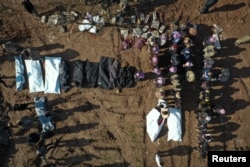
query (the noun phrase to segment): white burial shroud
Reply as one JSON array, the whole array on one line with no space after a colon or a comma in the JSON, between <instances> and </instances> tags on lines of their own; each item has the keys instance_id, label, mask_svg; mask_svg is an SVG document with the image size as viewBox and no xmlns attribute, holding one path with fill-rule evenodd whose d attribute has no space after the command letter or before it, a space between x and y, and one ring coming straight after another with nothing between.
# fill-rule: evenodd
<instances>
[{"instance_id":1,"label":"white burial shroud","mask_svg":"<svg viewBox=\"0 0 250 167\"><path fill-rule=\"evenodd\" d=\"M44 93L51 93L60 94L60 88L59 75L60 69L61 57L45 57L45 88Z\"/></svg>"},{"instance_id":2,"label":"white burial shroud","mask_svg":"<svg viewBox=\"0 0 250 167\"><path fill-rule=\"evenodd\" d=\"M29 85L30 94L31 93L44 91L44 85L42 72L41 65L39 60L25 60L25 62L27 73Z\"/></svg>"},{"instance_id":3,"label":"white burial shroud","mask_svg":"<svg viewBox=\"0 0 250 167\"><path fill-rule=\"evenodd\" d=\"M167 121L168 129L169 129L168 134L168 141L172 140L175 141L182 141L182 129L181 114L181 110L180 110L176 108L170 108L170 111L169 116Z\"/></svg>"},{"instance_id":4,"label":"white burial shroud","mask_svg":"<svg viewBox=\"0 0 250 167\"><path fill-rule=\"evenodd\" d=\"M146 121L147 125L146 130L147 128L147 132L152 142L156 140L160 132L165 121L165 120L164 118L160 125L158 125L158 120L160 116L160 112L157 109L153 108L148 114L146 117Z\"/></svg>"}]
</instances>

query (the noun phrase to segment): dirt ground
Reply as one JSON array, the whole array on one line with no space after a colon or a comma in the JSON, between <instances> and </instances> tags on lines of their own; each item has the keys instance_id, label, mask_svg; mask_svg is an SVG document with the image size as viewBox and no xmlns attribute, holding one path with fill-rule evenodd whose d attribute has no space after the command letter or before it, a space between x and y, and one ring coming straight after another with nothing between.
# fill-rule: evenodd
<instances>
[{"instance_id":1,"label":"dirt ground","mask_svg":"<svg viewBox=\"0 0 250 167\"><path fill-rule=\"evenodd\" d=\"M45 96L48 100L47 107L51 112L56 106L61 110L54 113L56 125L56 135L46 140L46 144L50 144L54 146L47 152L46 157L49 162L58 166L80 166L143 167L155 167L155 153L159 151L165 153L162 159L165 166L177 167L182 166L203 167L207 166L206 159L202 159L196 149L198 132L196 131L197 121L195 111L197 107L198 91L198 83L184 83L183 88L182 104L183 122L183 142L167 141L167 130L165 126L160 136L155 142L151 142L146 131L146 115L156 104L157 100L154 94L156 89L153 80L149 78L144 81L138 82L135 87L123 89L121 93L116 93L116 90L106 90L99 88L80 88L72 87L68 92L57 95L37 93L30 93L27 84L24 90L17 92L15 86L6 89L1 83L0 88L5 102L11 103L20 102L31 102L35 96ZM215 58L215 68L228 67L231 73L231 79L224 83L213 83L212 88L212 101L225 106L227 112L223 122L214 117L209 125L209 131L212 135L213 141L209 143L210 150L232 150L236 148L245 149L250 148L249 114L250 108L250 70L249 43L238 46L233 45L236 39L250 33L250 4L248 0L221 0L212 8L208 14L200 15L199 11L205 1L176 0L160 0L147 5L141 5L131 2L131 11L136 9L147 14L156 11L163 16L164 25L169 26L170 22L179 18L181 23L191 22L198 25L198 37L195 42L196 46L194 53L199 53L202 48L201 43L204 38L212 34L212 25L216 24L223 28L221 35L221 43L222 47ZM114 57L119 54L130 65L149 73L151 69L148 63L149 54L145 45L140 52L136 47L125 51L118 51L120 42L119 27L106 25L98 34L91 34L87 32L79 32L77 23L67 24L68 32L64 33L60 32L58 27L46 25L26 12L18 0L0 0L0 34L1 42L10 41L18 43L23 47L29 47L40 52L44 56L59 56L71 62L75 60L86 60L98 62L101 56ZM35 161L36 150L27 144L27 136L32 132L38 132L37 126L21 133L19 128L11 128L12 134L12 142L7 151L1 154L1 166L23 167L42 166L42 162ZM100 6L84 5L82 0L51 0L36 1L32 0L39 14L62 9L72 9L83 15L87 12L94 14L99 10ZM15 76L15 67L13 55L0 50L1 55L0 64L0 75ZM9 122L14 125L21 117L30 116L30 112L15 112L11 110L8 114ZM194 57L198 71L199 68L199 54ZM110 7L111 15L118 8L115 4ZM6 83L10 85L16 81L12 79L6 79ZM169 81L164 89L171 90Z\"/></svg>"}]
</instances>

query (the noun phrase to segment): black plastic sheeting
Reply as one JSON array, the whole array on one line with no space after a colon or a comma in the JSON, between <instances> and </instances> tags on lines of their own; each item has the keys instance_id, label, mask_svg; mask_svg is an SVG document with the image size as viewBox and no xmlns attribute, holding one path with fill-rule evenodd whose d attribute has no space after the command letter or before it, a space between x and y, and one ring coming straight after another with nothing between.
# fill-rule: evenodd
<instances>
[{"instance_id":1,"label":"black plastic sheeting","mask_svg":"<svg viewBox=\"0 0 250 167\"><path fill-rule=\"evenodd\" d=\"M10 139L10 135L7 130L0 129L0 143L1 147L6 146L7 148L10 144L11 143Z\"/></svg>"},{"instance_id":2,"label":"black plastic sheeting","mask_svg":"<svg viewBox=\"0 0 250 167\"><path fill-rule=\"evenodd\" d=\"M115 87L119 88L117 89L128 88L134 86L135 82L134 73L135 75L136 69L136 68L131 66L121 67L120 64L118 65L113 58L106 57L102 56L101 59L99 67L99 71L98 86L105 89L111 89Z\"/></svg>"},{"instance_id":3,"label":"black plastic sheeting","mask_svg":"<svg viewBox=\"0 0 250 167\"><path fill-rule=\"evenodd\" d=\"M110 88L113 88L118 86L119 89L118 79L119 78L117 78L120 67L120 63L117 61L113 61L112 65L109 67L109 76L110 84Z\"/></svg>"},{"instance_id":4,"label":"black plastic sheeting","mask_svg":"<svg viewBox=\"0 0 250 167\"><path fill-rule=\"evenodd\" d=\"M106 57L102 56L100 61L99 68L98 85L100 87L104 89L112 89L112 87L109 76L109 68L112 64L114 60L113 58Z\"/></svg>"},{"instance_id":5,"label":"black plastic sheeting","mask_svg":"<svg viewBox=\"0 0 250 167\"><path fill-rule=\"evenodd\" d=\"M136 68L131 66L123 67L121 67L119 63L114 60L116 59L113 58L102 56L99 62L95 62L83 61L78 60L74 61L73 81L76 86L79 87L85 87L83 86L90 87L98 87L109 90L114 88L117 87L118 89L127 88L134 86L135 82L134 75L136 71Z\"/></svg>"},{"instance_id":6,"label":"black plastic sheeting","mask_svg":"<svg viewBox=\"0 0 250 167\"><path fill-rule=\"evenodd\" d=\"M129 67L123 67L119 70L118 79L119 87L117 88L121 87L119 88L126 88L133 87L135 83L135 80L134 75L136 71L136 68L131 66L127 66Z\"/></svg>"},{"instance_id":7,"label":"black plastic sheeting","mask_svg":"<svg viewBox=\"0 0 250 167\"><path fill-rule=\"evenodd\" d=\"M73 83L76 85L74 86L81 87L83 86L84 74L84 70L85 72L84 67L84 62L80 60L75 60L73 64L74 64L73 79Z\"/></svg>"},{"instance_id":8,"label":"black plastic sheeting","mask_svg":"<svg viewBox=\"0 0 250 167\"><path fill-rule=\"evenodd\" d=\"M91 62L87 61L86 64L85 71L86 77L85 77L88 87L97 87L98 75L99 63L97 62Z\"/></svg>"},{"instance_id":9,"label":"black plastic sheeting","mask_svg":"<svg viewBox=\"0 0 250 167\"><path fill-rule=\"evenodd\" d=\"M59 69L60 75L59 74L60 78L60 87L62 92L65 92L69 90L70 88L70 84L69 80L70 72L68 66L68 62L64 61L66 60L61 60L60 67L60 71Z\"/></svg>"}]
</instances>

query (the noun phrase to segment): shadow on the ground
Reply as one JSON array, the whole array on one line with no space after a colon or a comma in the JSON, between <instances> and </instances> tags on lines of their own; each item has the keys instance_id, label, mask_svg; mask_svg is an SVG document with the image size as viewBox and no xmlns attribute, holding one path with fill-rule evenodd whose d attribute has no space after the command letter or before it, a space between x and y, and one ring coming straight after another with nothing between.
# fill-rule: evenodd
<instances>
[{"instance_id":1,"label":"shadow on the ground","mask_svg":"<svg viewBox=\"0 0 250 167\"><path fill-rule=\"evenodd\" d=\"M224 151L224 149L225 151L224 146L219 145L215 145L213 146L209 146L209 151Z\"/></svg>"},{"instance_id":2,"label":"shadow on the ground","mask_svg":"<svg viewBox=\"0 0 250 167\"><path fill-rule=\"evenodd\" d=\"M247 3L239 3L237 4L227 4L220 7L216 7L212 10L207 13L210 13L221 12L232 11L237 10L247 5L245 4Z\"/></svg>"},{"instance_id":3,"label":"shadow on the ground","mask_svg":"<svg viewBox=\"0 0 250 167\"><path fill-rule=\"evenodd\" d=\"M65 46L59 43L54 43L56 44L48 44L37 47L33 47L30 49L35 50L36 50L40 52L45 51L51 50L59 48L61 48L61 49L65 47Z\"/></svg>"},{"instance_id":4,"label":"shadow on the ground","mask_svg":"<svg viewBox=\"0 0 250 167\"><path fill-rule=\"evenodd\" d=\"M86 102L86 104L81 105L77 107L73 107L75 108L65 110L60 108L55 108L54 112L51 113L55 120L56 121L62 121L68 119L68 117L73 115L75 111L76 112L85 112L100 108L100 106L98 105L93 104L89 102ZM62 113L64 114L61 114Z\"/></svg>"},{"instance_id":5,"label":"shadow on the ground","mask_svg":"<svg viewBox=\"0 0 250 167\"><path fill-rule=\"evenodd\" d=\"M170 156L176 155L177 156L183 156L190 155L193 151L193 147L185 145L179 145L181 146L177 146L173 148L169 149L165 151L162 151L158 152L161 157Z\"/></svg>"},{"instance_id":6,"label":"shadow on the ground","mask_svg":"<svg viewBox=\"0 0 250 167\"><path fill-rule=\"evenodd\" d=\"M79 52L76 51L72 49L66 49L65 51L57 53L44 55L44 56L57 57L57 56L61 57L65 60L69 60L74 59L79 56L80 56Z\"/></svg>"},{"instance_id":7,"label":"shadow on the ground","mask_svg":"<svg viewBox=\"0 0 250 167\"><path fill-rule=\"evenodd\" d=\"M222 40L220 41L222 48L223 49L217 50L217 53L215 57L214 57L215 59L219 57L221 58L221 59L217 61L222 63L223 66L225 63L225 66L227 62L230 62L230 66L232 62L233 64L235 60L236 61L241 61L238 59L233 59L232 55L233 56L235 56L239 54L243 51L247 49L245 48L241 48L235 45L234 42L238 39L234 38L229 38L225 40ZM224 62L221 62L221 60L224 60ZM217 64L220 64L216 62L214 62Z\"/></svg>"},{"instance_id":8,"label":"shadow on the ground","mask_svg":"<svg viewBox=\"0 0 250 167\"><path fill-rule=\"evenodd\" d=\"M127 162L122 162L118 163L108 164L104 165L96 166L94 167L128 167L131 165Z\"/></svg>"},{"instance_id":9,"label":"shadow on the ground","mask_svg":"<svg viewBox=\"0 0 250 167\"><path fill-rule=\"evenodd\" d=\"M96 141L93 139L77 138L72 139L68 140L61 140L61 138L59 138L59 139L55 141L57 142L51 143L46 145L46 149L49 153L50 150L52 150L51 153L52 155L55 150L55 148L60 147L83 147L88 145Z\"/></svg>"},{"instance_id":10,"label":"shadow on the ground","mask_svg":"<svg viewBox=\"0 0 250 167\"><path fill-rule=\"evenodd\" d=\"M121 149L120 148L110 147L104 147L94 146L94 149L104 151L112 150L117 151L121 154Z\"/></svg>"},{"instance_id":11,"label":"shadow on the ground","mask_svg":"<svg viewBox=\"0 0 250 167\"><path fill-rule=\"evenodd\" d=\"M62 158L59 158L49 157L50 160L54 160L55 161L55 165L64 166L72 166L79 165L86 161L90 161L94 159L99 159L101 158L93 154L87 154L86 152L86 154L78 156L66 156ZM87 165L82 165L85 166Z\"/></svg>"},{"instance_id":12,"label":"shadow on the ground","mask_svg":"<svg viewBox=\"0 0 250 167\"><path fill-rule=\"evenodd\" d=\"M5 167L9 166L6 164L8 164L12 161L11 160L18 151L18 148L17 150L14 142L12 142L9 146L5 148L6 147L1 146L0 159L0 166ZM7 157L9 158L5 158L6 155L8 155Z\"/></svg>"},{"instance_id":13,"label":"shadow on the ground","mask_svg":"<svg viewBox=\"0 0 250 167\"><path fill-rule=\"evenodd\" d=\"M223 143L227 143L226 142L231 140L237 137L238 136L231 133L227 132L228 133L222 133L216 136L214 134L212 137L214 141L223 141Z\"/></svg>"},{"instance_id":14,"label":"shadow on the ground","mask_svg":"<svg viewBox=\"0 0 250 167\"><path fill-rule=\"evenodd\" d=\"M240 125L234 122L227 122L225 126L225 131L229 132L227 131L233 132L237 130L238 128L239 130ZM213 126L210 128L208 130L209 133L214 134L220 133L222 132L221 125L216 125L214 126ZM213 122L210 123L213 124Z\"/></svg>"},{"instance_id":15,"label":"shadow on the ground","mask_svg":"<svg viewBox=\"0 0 250 167\"><path fill-rule=\"evenodd\" d=\"M74 126L65 126L61 128L56 129L56 134L62 134L73 133L77 133L81 131L88 130L86 129L91 129L96 127L100 124L97 122L93 123L81 124Z\"/></svg>"}]
</instances>

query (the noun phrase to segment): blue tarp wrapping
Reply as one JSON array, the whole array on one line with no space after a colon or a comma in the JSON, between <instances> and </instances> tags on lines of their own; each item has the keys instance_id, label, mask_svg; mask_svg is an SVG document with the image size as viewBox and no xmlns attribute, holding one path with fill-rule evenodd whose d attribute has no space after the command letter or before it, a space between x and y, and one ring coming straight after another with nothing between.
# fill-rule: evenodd
<instances>
[{"instance_id":1,"label":"blue tarp wrapping","mask_svg":"<svg viewBox=\"0 0 250 167\"><path fill-rule=\"evenodd\" d=\"M19 56L15 56L15 63L16 79L16 90L19 91L23 89L23 85L25 84L24 69L24 65L23 62L22 57L20 54Z\"/></svg>"},{"instance_id":2,"label":"blue tarp wrapping","mask_svg":"<svg viewBox=\"0 0 250 167\"><path fill-rule=\"evenodd\" d=\"M47 117L45 113L46 109L45 104L45 98L43 97L36 97L34 98L35 106L35 111L38 117L40 124L41 122L42 128L43 130L41 131L46 132L54 129L54 127L51 121L51 117Z\"/></svg>"}]
</instances>

